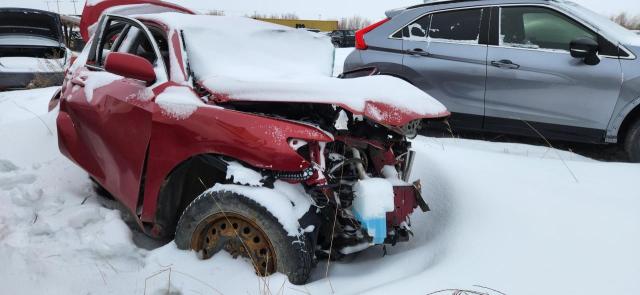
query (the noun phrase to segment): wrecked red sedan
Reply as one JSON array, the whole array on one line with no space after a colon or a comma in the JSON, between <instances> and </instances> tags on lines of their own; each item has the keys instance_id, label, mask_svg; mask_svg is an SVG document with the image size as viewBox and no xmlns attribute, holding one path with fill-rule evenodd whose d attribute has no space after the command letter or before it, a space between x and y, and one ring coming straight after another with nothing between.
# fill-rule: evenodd
<instances>
[{"instance_id":1,"label":"wrecked red sedan","mask_svg":"<svg viewBox=\"0 0 640 295\"><path fill-rule=\"evenodd\" d=\"M203 260L222 250L248 258L260 275L282 272L295 284L305 283L315 260L320 257L336 259L373 245L392 244L408 240L410 233L409 215L417 208L427 212L429 208L421 196L419 181L409 183L413 156L407 139L415 136L422 120L440 120L450 114L439 102L402 80L367 69L332 78L334 49L326 36L243 18L189 14L188 10L158 1L135 1L119 11L117 5L128 1L103 1L85 8L83 24L88 41L86 48L68 71L62 88L53 101L60 101L57 122L60 151L85 170L99 184L128 208L144 232L155 238L174 238L179 248L195 250ZM126 17L128 10L136 17Z\"/></svg>"}]
</instances>

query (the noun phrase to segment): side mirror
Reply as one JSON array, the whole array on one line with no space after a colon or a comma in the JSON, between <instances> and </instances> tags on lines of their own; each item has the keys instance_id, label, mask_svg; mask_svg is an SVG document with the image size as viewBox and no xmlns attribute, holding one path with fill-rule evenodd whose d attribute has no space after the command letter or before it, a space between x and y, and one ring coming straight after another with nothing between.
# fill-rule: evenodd
<instances>
[{"instance_id":1,"label":"side mirror","mask_svg":"<svg viewBox=\"0 0 640 295\"><path fill-rule=\"evenodd\" d=\"M572 57L577 58L583 59L587 65L596 65L600 63L600 60L597 54L598 52L599 46L596 41L589 38L579 38L574 40L570 44L570 52Z\"/></svg>"},{"instance_id":2,"label":"side mirror","mask_svg":"<svg viewBox=\"0 0 640 295\"><path fill-rule=\"evenodd\" d=\"M145 82L147 86L153 84L156 80L156 75L152 64L147 60L141 57L127 53L112 52L107 55L104 66L106 71L121 76L138 80Z\"/></svg>"}]
</instances>

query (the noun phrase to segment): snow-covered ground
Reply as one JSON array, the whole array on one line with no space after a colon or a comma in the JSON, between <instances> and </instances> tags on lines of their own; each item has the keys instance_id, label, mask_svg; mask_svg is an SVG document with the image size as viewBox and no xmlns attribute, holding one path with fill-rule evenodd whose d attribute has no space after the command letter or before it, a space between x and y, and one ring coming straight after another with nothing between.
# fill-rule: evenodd
<instances>
[{"instance_id":1,"label":"snow-covered ground","mask_svg":"<svg viewBox=\"0 0 640 295\"><path fill-rule=\"evenodd\" d=\"M290 294L363 293L386 294L453 294L453 289L474 290L483 294L624 294L640 293L640 193L636 182L640 177L640 165L598 162L572 153L535 146L454 139L418 138L413 142L417 155L413 177L422 179L424 195L433 210L427 214L417 212L412 216L414 236L411 242L388 248L386 257L380 247L374 247L328 266L323 261L315 268L310 283L304 286L290 286L283 275L277 274L265 279L256 277L250 264L221 252L211 260L199 261L194 253L177 250L173 242L151 251L135 245L133 237L141 236L126 226L119 211L107 209L93 191L88 176L58 153L54 113L47 113L47 103L55 88L0 93L0 294L241 294L275 293ZM345 57L348 51L337 52Z\"/></svg>"}]
</instances>

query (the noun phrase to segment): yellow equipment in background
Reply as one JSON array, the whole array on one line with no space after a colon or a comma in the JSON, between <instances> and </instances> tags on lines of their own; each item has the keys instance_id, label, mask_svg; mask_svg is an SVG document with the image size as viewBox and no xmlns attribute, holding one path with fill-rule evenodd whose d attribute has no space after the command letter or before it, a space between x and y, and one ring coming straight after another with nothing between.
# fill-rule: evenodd
<instances>
[{"instance_id":1,"label":"yellow equipment in background","mask_svg":"<svg viewBox=\"0 0 640 295\"><path fill-rule=\"evenodd\" d=\"M313 29L318 30L324 32L330 32L338 29L338 21L311 20L305 20L283 19L259 18L254 18L257 20L273 23L290 27L296 28Z\"/></svg>"}]
</instances>

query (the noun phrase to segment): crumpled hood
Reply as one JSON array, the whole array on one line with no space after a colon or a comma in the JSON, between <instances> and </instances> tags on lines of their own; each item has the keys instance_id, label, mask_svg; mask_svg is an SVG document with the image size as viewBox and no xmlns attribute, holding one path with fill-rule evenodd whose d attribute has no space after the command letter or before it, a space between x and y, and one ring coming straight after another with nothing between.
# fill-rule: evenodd
<instances>
[{"instance_id":1,"label":"crumpled hood","mask_svg":"<svg viewBox=\"0 0 640 295\"><path fill-rule=\"evenodd\" d=\"M355 115L362 115L378 123L388 126L401 127L415 120L441 118L446 117L450 115L445 106L431 96L405 81L391 76L378 75L351 79L341 79L329 77L319 77L283 79L265 79L257 80L222 77L211 77L203 80L199 83L213 94L213 98L218 102L239 101L274 102L312 103L336 105L351 112Z\"/></svg>"},{"instance_id":2,"label":"crumpled hood","mask_svg":"<svg viewBox=\"0 0 640 295\"><path fill-rule=\"evenodd\" d=\"M188 64L197 81L211 93L217 101L251 101L313 103L337 105L357 115L363 115L384 125L399 127L417 119L445 117L449 115L445 107L434 98L404 80L389 76L373 76L350 79L339 79L332 76L336 50L328 37L323 35L241 17L194 15L164 13L144 16L150 19L166 24L170 30L181 31L187 54Z\"/></svg>"}]
</instances>

